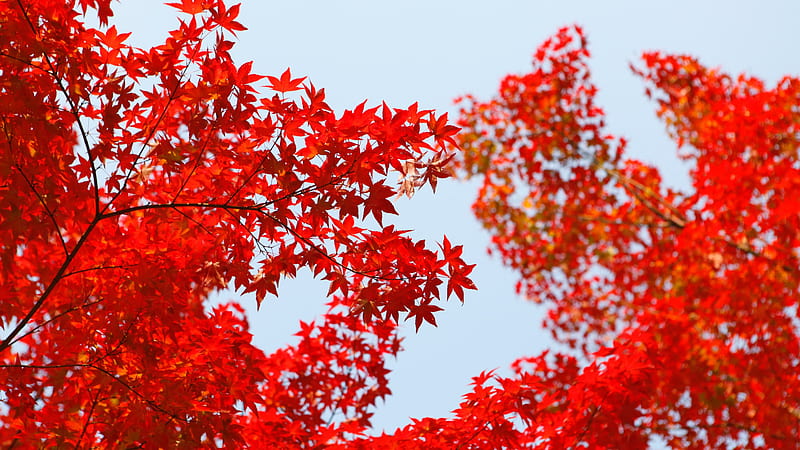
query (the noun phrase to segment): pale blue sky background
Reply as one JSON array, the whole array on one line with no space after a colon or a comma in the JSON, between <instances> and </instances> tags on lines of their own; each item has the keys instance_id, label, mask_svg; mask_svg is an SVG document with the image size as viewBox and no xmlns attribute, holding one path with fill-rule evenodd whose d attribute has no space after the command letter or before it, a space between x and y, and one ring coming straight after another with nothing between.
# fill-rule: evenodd
<instances>
[{"instance_id":1,"label":"pale blue sky background","mask_svg":"<svg viewBox=\"0 0 800 450\"><path fill-rule=\"evenodd\" d=\"M254 60L254 72L275 75L290 67L294 76L308 76L318 88L325 88L330 105L339 110L353 106L368 98L373 105L383 101L401 108L418 101L422 107L455 112L451 99L467 92L485 98L493 94L503 74L526 71L534 48L561 26L577 23L584 26L590 43L594 81L599 88L598 102L607 112L608 132L628 137L632 156L660 166L665 180L676 186L686 186L688 178L653 111L656 106L645 99L642 84L627 68L645 49L696 55L704 63L732 73L747 71L772 83L785 74L800 74L800 1L561 1L463 1L407 0L402 2L314 0L275 1L245 0L240 21L250 30L240 33L235 53L241 63ZM505 368L517 357L534 354L552 345L548 334L539 328L542 310L513 294L514 275L484 254L489 239L472 217L469 207L475 194L475 186L445 179L434 197L427 191L410 200L398 200L399 217L394 221L402 228L415 230L414 237L439 241L445 233L453 242L464 244L467 261L478 264L473 277L480 291L469 293L463 306L452 300L438 317L439 328L423 327L416 336L410 323L405 328L405 350L392 365L391 387L395 394L377 409L374 424L378 430L404 425L410 417L445 416L457 405L472 376L486 369ZM292 341L298 319L308 320L323 311L325 285L306 277L281 283L280 299L268 299L256 313L254 298L244 297L257 344L268 351ZM141 32L131 43L141 46L157 43L174 20L175 12L154 0L129 0L118 6L120 30Z\"/></svg>"}]
</instances>

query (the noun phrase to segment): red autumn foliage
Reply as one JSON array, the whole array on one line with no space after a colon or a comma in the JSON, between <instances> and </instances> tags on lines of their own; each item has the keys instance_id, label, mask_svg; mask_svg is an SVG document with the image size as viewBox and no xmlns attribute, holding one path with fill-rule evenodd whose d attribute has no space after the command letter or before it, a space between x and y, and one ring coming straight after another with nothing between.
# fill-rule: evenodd
<instances>
[{"instance_id":1,"label":"red autumn foliage","mask_svg":"<svg viewBox=\"0 0 800 450\"><path fill-rule=\"evenodd\" d=\"M444 118L413 105L405 109L360 106L338 115L326 104L324 92L288 72L266 79L251 72L251 63L236 65L230 55L232 33L245 28L235 19L239 9L219 1L184 1L172 4L185 14L163 44L149 49L132 48L114 26L98 30L87 27L78 11L94 11L102 24L112 18L110 0L22 1L0 3L0 127L0 237L3 269L0 273L1 365L0 446L154 448L257 445L294 447L334 442L366 430L374 403L389 393L383 360L400 349L394 325L402 319L434 323L437 300L472 288L468 266L445 238L442 250L412 239L406 232L381 224L384 215L396 213L390 198L409 193L445 175L456 127L446 126ZM261 300L302 267L330 283L331 308L320 323L303 325L299 344L267 355L252 345L247 323L236 305L222 305L209 312L203 303L211 292L231 285ZM399 172L403 191L394 184Z\"/></svg>"},{"instance_id":2,"label":"red autumn foliage","mask_svg":"<svg viewBox=\"0 0 800 450\"><path fill-rule=\"evenodd\" d=\"M588 73L586 42L579 28L562 29L536 52L531 73L505 78L495 99L462 99L461 131L431 111L360 106L337 115L325 102L325 92L289 72L263 78L230 57L239 9L219 0L174 2L183 19L160 46L143 50L126 45L128 35L106 25L113 17L110 0L16 0L0 3L0 203L0 326L0 442L3 447L144 448L643 448L656 437L675 447L794 448L799 425L797 312L800 167L797 163L800 82L787 77L771 89L755 78L728 76L687 56L646 54L637 68L684 157L693 162L691 191L665 187L656 168L625 157L625 140L607 135ZM493 237L492 251L520 275L519 292L551 307L545 326L573 351L520 358L508 376L482 372L450 418L423 418L386 435L370 436L370 417L377 401L390 393L385 360L401 351L396 323L413 317L416 328L434 321L441 299L474 288L460 248L444 237L437 249L383 223L384 214L396 214L392 200L447 176L452 161L462 175L483 181L474 210ZM254 346L241 308L234 303L207 309L208 294L228 286L255 293L258 302L303 267L330 284L329 310L318 322L300 324L299 342L268 355ZM88 28L80 12L97 14L102 30Z\"/></svg>"},{"instance_id":3,"label":"red autumn foliage","mask_svg":"<svg viewBox=\"0 0 800 450\"><path fill-rule=\"evenodd\" d=\"M773 89L751 76L731 77L688 56L647 53L633 70L642 78L682 156L691 163L692 188L681 192L664 184L657 169L625 156L625 140L608 135L603 128L603 111L593 102L596 90L589 77L587 44L580 28L563 28L535 52L532 72L504 78L496 97L486 102L467 97L462 102L462 173L483 181L473 211L493 237L491 250L520 275L517 291L550 307L545 325L557 340L577 350L581 363L566 357L521 359L516 366L522 371L510 379L495 377L490 397L511 421L486 424L481 430L489 446L497 433L517 446L556 448L642 448L656 438L672 447L753 448L794 448L800 431L800 397L797 296L800 273L798 269L800 170L798 159L800 80L784 77ZM486 380L479 380L468 402L486 396ZM532 399L509 393L529 385Z\"/></svg>"}]
</instances>

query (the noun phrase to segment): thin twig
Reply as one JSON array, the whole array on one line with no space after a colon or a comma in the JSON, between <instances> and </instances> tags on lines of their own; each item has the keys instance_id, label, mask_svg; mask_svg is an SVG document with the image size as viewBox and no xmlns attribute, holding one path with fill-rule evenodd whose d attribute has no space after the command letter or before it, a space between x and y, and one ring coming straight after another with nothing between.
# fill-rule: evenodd
<instances>
[{"instance_id":1,"label":"thin twig","mask_svg":"<svg viewBox=\"0 0 800 450\"><path fill-rule=\"evenodd\" d=\"M15 167L24 179L39 201L45 210L52 223L59 238L62 248L66 257L69 253L66 241L61 231L61 227L56 219L53 210L52 212L42 196L37 190L35 186L27 176L19 165L20 164L16 164Z\"/></svg>"},{"instance_id":2,"label":"thin twig","mask_svg":"<svg viewBox=\"0 0 800 450\"><path fill-rule=\"evenodd\" d=\"M191 65L192 60L199 50L204 39L207 34L203 34L194 48L193 53L186 65L182 70L175 83L174 87L169 93L167 101L146 138L127 172L119 189L111 198L100 213L102 216L113 203L124 191L133 174L134 169L143 156L146 149L157 132L161 124L164 119L171 104L175 99L179 90L183 86L183 81Z\"/></svg>"},{"instance_id":3,"label":"thin twig","mask_svg":"<svg viewBox=\"0 0 800 450\"><path fill-rule=\"evenodd\" d=\"M72 114L79 129L84 146L86 150L91 170L94 195L95 211L96 215L100 210L99 185L97 171L89 142L88 141L88 135L82 123L78 107L72 100L67 89L64 85L63 81L58 75L50 57L43 49L41 53L50 70L49 72L56 82L60 91L64 96L69 105L71 114ZM23 5L21 0L17 0L17 4L25 19L34 35L38 36L38 31L29 16Z\"/></svg>"}]
</instances>

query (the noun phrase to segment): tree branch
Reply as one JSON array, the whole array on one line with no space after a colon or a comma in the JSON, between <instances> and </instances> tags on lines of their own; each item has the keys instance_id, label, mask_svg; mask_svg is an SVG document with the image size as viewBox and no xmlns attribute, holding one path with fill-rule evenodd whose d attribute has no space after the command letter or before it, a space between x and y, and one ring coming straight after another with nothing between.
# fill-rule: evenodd
<instances>
[{"instance_id":1,"label":"tree branch","mask_svg":"<svg viewBox=\"0 0 800 450\"><path fill-rule=\"evenodd\" d=\"M78 253L99 221L97 218L90 223L73 249L67 256L55 275L42 294L29 311L20 321L14 329L0 344L0 352L10 347L13 343L15 338L29 322L35 314L43 305L46 300L52 293L58 283L63 277L67 269Z\"/></svg>"},{"instance_id":2,"label":"tree branch","mask_svg":"<svg viewBox=\"0 0 800 450\"><path fill-rule=\"evenodd\" d=\"M45 72L49 73L57 83L59 89L64 96L70 108L70 112L74 117L82 138L83 144L86 150L91 170L92 182L94 194L95 211L96 215L100 210L99 185L97 171L89 142L88 141L88 135L81 121L81 116L77 106L72 100L66 88L62 79L58 76L50 58L46 51L42 50L41 53L50 70ZM25 19L34 35L38 35L38 31L29 16L23 5L21 0L17 0L17 4Z\"/></svg>"},{"instance_id":3,"label":"tree branch","mask_svg":"<svg viewBox=\"0 0 800 450\"><path fill-rule=\"evenodd\" d=\"M16 163L15 167L24 179L39 201L45 210L48 216L54 225L55 231L59 238L65 257L69 255L69 251L64 237L61 232L61 228L55 217L54 213L50 209L41 194L39 193L34 185L24 172L20 166Z\"/></svg>"}]
</instances>

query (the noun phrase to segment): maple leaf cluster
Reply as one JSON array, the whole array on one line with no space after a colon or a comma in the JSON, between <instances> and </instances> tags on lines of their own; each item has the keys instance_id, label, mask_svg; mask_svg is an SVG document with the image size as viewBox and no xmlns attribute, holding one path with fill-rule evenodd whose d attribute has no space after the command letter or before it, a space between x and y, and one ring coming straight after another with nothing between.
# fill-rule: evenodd
<instances>
[{"instance_id":1,"label":"maple leaf cluster","mask_svg":"<svg viewBox=\"0 0 800 450\"><path fill-rule=\"evenodd\" d=\"M800 235L798 140L800 80L786 77L769 89L759 79L743 76L733 78L688 56L644 53L641 66L632 68L643 80L683 158L691 162L692 187L684 192L665 186L657 169L625 156L626 140L605 133L603 112L594 102L596 88L590 81L586 40L580 27L564 28L544 43L534 55L532 72L505 77L495 98L483 102L469 96L462 99L461 174L483 182L473 207L477 218L492 235L492 251L519 274L517 291L549 307L545 325L557 340L576 350L582 365L566 355L519 360L515 365L521 372L510 378L494 377L500 387L486 387L487 378L478 379L468 401L486 396L497 405L497 417L517 417L524 426L507 419L481 427L476 439L496 428L495 438L508 439L509 446L617 448L641 448L658 441L677 448L795 448L800 422L800 397L797 294ZM469 404L471 413L487 403Z\"/></svg>"},{"instance_id":2,"label":"maple leaf cluster","mask_svg":"<svg viewBox=\"0 0 800 450\"><path fill-rule=\"evenodd\" d=\"M236 19L240 8L217 1L184 1L171 4L181 12L180 23L161 44L145 50L125 44L129 35L105 24L113 17L109 0L18 1L0 3L0 190L0 237L3 267L0 276L0 318L4 330L0 344L0 446L168 448L231 445L276 438L286 446L321 444L366 429L374 402L388 394L384 359L399 350L396 322L413 317L416 327L435 322L438 301L454 294L462 301L472 267L461 259L459 248L444 240L440 250L382 222L387 214L397 214L391 200L446 176L457 128L432 111L361 105L337 115L326 103L324 91L286 71L276 78L252 74L252 63L235 64L230 54L233 33L245 29ZM204 306L210 293L229 286L254 294L258 302L303 267L330 284L331 309L318 326L304 325L299 344L268 355L253 346L247 323L236 305ZM87 27L83 15L96 14L102 29Z\"/></svg>"},{"instance_id":3,"label":"maple leaf cluster","mask_svg":"<svg viewBox=\"0 0 800 450\"><path fill-rule=\"evenodd\" d=\"M181 20L160 46L137 49L112 25L111 0L15 0L0 3L0 293L0 445L11 448L67 447L82 448L644 448L656 438L674 447L793 448L800 424L797 316L800 175L797 163L800 81L786 77L771 89L755 78L729 76L690 57L647 53L636 68L683 157L692 162L692 188L684 192L665 186L656 168L625 156L626 140L608 135L590 78L586 40L580 27L562 29L535 51L531 73L505 77L494 99L462 98L459 129L432 111L360 105L338 114L326 104L324 91L289 71L264 78L230 57L240 7L217 0L184 0L171 3ZM434 248L383 222L395 210L392 200L448 176L453 164L461 176L482 181L473 211L492 236L492 251L519 274L518 292L550 308L544 326L570 350L519 358L508 375L482 372L449 418L424 418L382 435L369 435L374 406L390 393L386 360L399 354L398 322L413 318L416 329L435 320L442 299L474 289L461 247L445 238ZM227 287L254 293L257 302L278 293L279 282L304 268L329 283L328 311L316 321L299 325L298 342L268 355L254 346L243 310L236 302L207 308L209 294ZM86 14L95 14L101 29L86 26Z\"/></svg>"}]
</instances>

